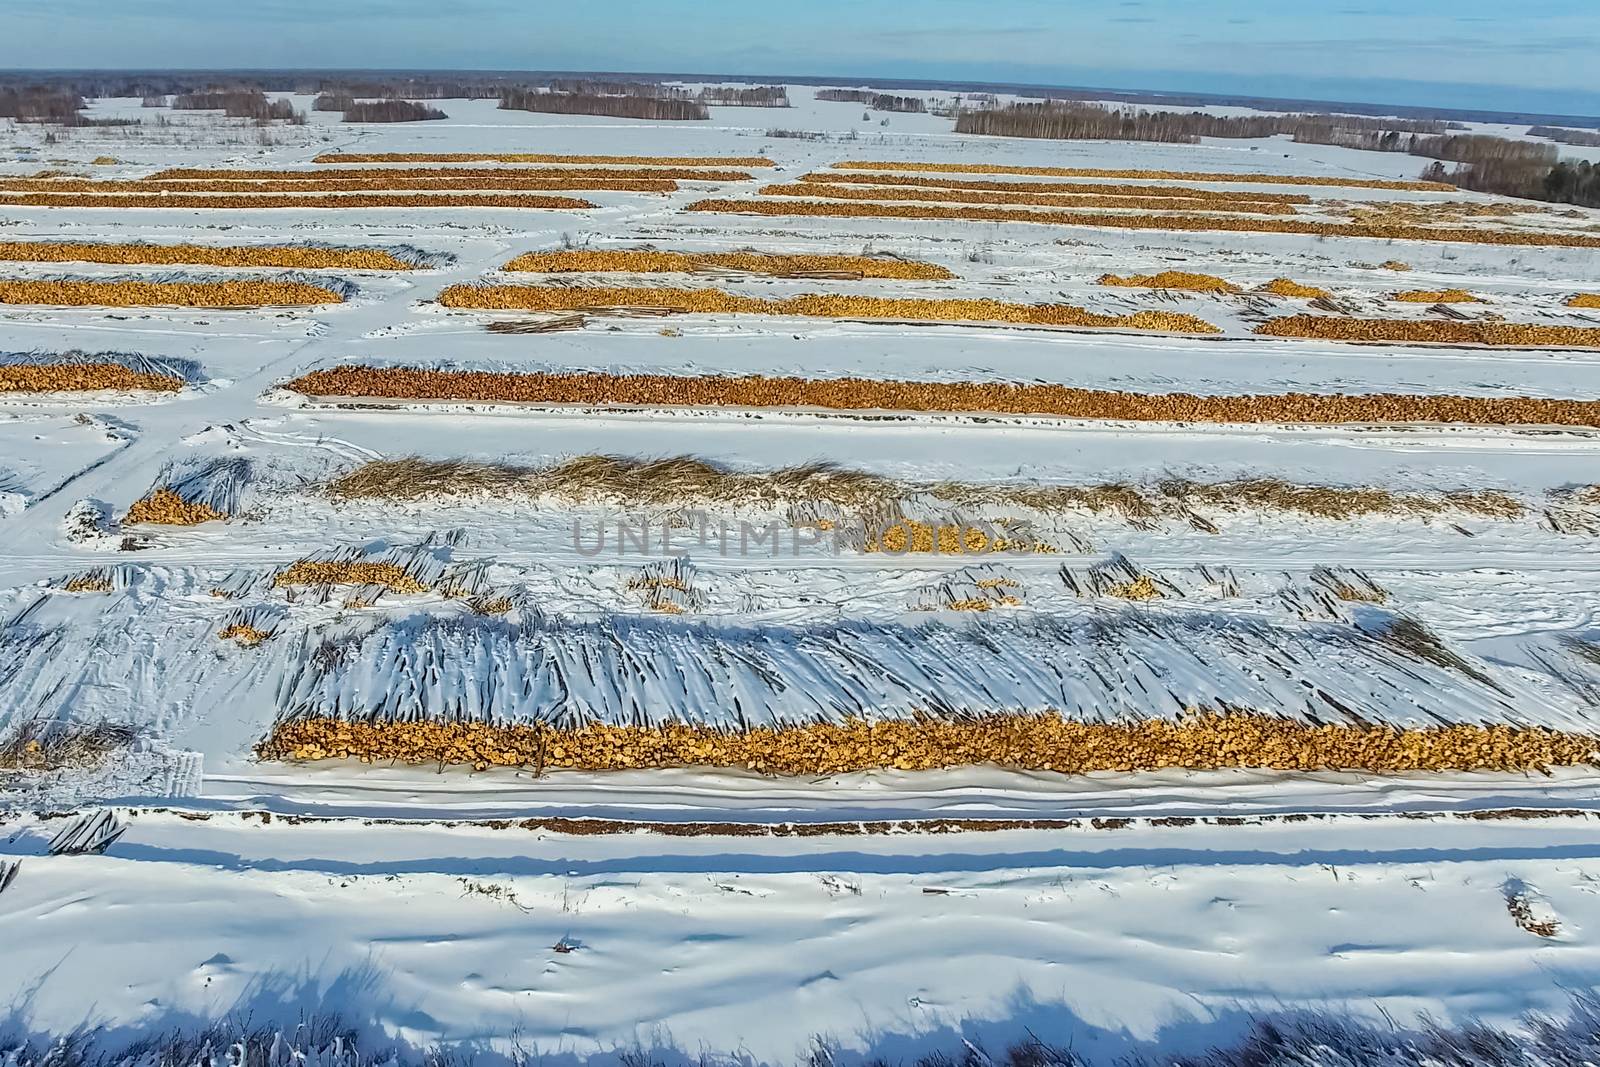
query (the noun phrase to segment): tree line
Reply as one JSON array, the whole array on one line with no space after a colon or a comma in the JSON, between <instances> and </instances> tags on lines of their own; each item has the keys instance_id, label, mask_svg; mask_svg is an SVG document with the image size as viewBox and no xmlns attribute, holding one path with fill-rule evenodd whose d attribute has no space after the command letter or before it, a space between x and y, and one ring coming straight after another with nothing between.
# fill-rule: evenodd
<instances>
[{"instance_id":1,"label":"tree line","mask_svg":"<svg viewBox=\"0 0 1600 1067\"><path fill-rule=\"evenodd\" d=\"M227 117L252 119L263 123L278 119L296 125L306 123L306 114L296 111L290 100L270 100L261 89L219 89L200 92L176 94L171 100L170 107L175 110L222 110Z\"/></svg>"},{"instance_id":2,"label":"tree line","mask_svg":"<svg viewBox=\"0 0 1600 1067\"><path fill-rule=\"evenodd\" d=\"M1600 208L1600 166L1586 161L1563 161L1550 165L1532 164L1518 161L1488 160L1447 169L1443 162L1434 162L1421 173L1424 180L1444 182L1468 190L1549 202Z\"/></svg>"},{"instance_id":3,"label":"tree line","mask_svg":"<svg viewBox=\"0 0 1600 1067\"><path fill-rule=\"evenodd\" d=\"M0 118L9 118L25 122L67 122L75 117L78 112L87 106L86 101L76 93L39 88L41 89L0 89Z\"/></svg>"},{"instance_id":4,"label":"tree line","mask_svg":"<svg viewBox=\"0 0 1600 1067\"><path fill-rule=\"evenodd\" d=\"M500 94L500 109L571 115L587 115L654 120L701 120L710 118L706 106L697 100L669 99L650 97L548 92L528 89L505 89Z\"/></svg>"},{"instance_id":5,"label":"tree line","mask_svg":"<svg viewBox=\"0 0 1600 1067\"><path fill-rule=\"evenodd\" d=\"M1600 147L1600 132L1542 125L1530 127L1529 132L1531 136L1543 137L1553 141L1577 146Z\"/></svg>"},{"instance_id":6,"label":"tree line","mask_svg":"<svg viewBox=\"0 0 1600 1067\"><path fill-rule=\"evenodd\" d=\"M927 109L924 99L920 97L895 95L875 92L867 90L831 89L819 89L816 94L816 99L822 101L860 103L875 111L903 113L925 113Z\"/></svg>"},{"instance_id":7,"label":"tree line","mask_svg":"<svg viewBox=\"0 0 1600 1067\"><path fill-rule=\"evenodd\" d=\"M700 92L698 98L702 104L717 106L730 106L786 108L791 106L785 86L758 86L749 88L723 87L705 87Z\"/></svg>"},{"instance_id":8,"label":"tree line","mask_svg":"<svg viewBox=\"0 0 1600 1067\"><path fill-rule=\"evenodd\" d=\"M1444 134L1451 126L1444 121L1425 119L1381 119L1352 116L1330 116L1305 114L1215 115L1200 112L1150 111L1071 101L1046 101L1038 103L1024 102L991 109L964 110L957 115L956 133L1062 139L1132 140L1165 143L1196 143L1201 138L1263 138L1283 134L1302 135L1308 140L1321 136L1331 136L1331 129Z\"/></svg>"},{"instance_id":9,"label":"tree line","mask_svg":"<svg viewBox=\"0 0 1600 1067\"><path fill-rule=\"evenodd\" d=\"M343 109L343 122L404 122L438 120L449 117L442 110L416 102L404 100L380 100L367 102L353 101Z\"/></svg>"}]
</instances>

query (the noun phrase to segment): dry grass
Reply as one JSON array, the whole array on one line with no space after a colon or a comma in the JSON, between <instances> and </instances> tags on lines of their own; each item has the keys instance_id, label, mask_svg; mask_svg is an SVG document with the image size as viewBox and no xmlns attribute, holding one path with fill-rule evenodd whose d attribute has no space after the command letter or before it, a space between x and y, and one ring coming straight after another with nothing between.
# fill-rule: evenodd
<instances>
[{"instance_id":1,"label":"dry grass","mask_svg":"<svg viewBox=\"0 0 1600 1067\"><path fill-rule=\"evenodd\" d=\"M1320 566L1313 569L1310 575L1310 582L1327 590L1337 599L1345 602L1374 604L1381 605L1389 602L1389 594L1385 589L1363 572L1349 568Z\"/></svg>"},{"instance_id":2,"label":"dry grass","mask_svg":"<svg viewBox=\"0 0 1600 1067\"><path fill-rule=\"evenodd\" d=\"M524 766L601 770L686 766L744 768L783 775L814 775L887 768L918 770L990 764L1067 774L1182 769L1251 768L1290 771L1334 769L1386 773L1417 771L1523 771L1590 764L1598 755L1596 738L1525 727L1460 725L1417 730L1359 726L1315 725L1249 713L1197 713L1181 719L1110 723L1081 723L1050 715L1006 715L823 724L730 733L689 725L658 728L594 725L572 730L466 722L411 722L298 719L281 722L256 751L262 758L292 760L348 759L413 763Z\"/></svg>"},{"instance_id":3,"label":"dry grass","mask_svg":"<svg viewBox=\"0 0 1600 1067\"><path fill-rule=\"evenodd\" d=\"M1015 182L933 178L929 177L823 171L806 174L795 180L808 184L824 183L829 184L920 187L927 188L1064 195L1099 194L1115 196L1166 199L1176 198L1259 204L1308 205L1314 202L1310 195L1248 191L1223 191L1192 187L1164 185L1135 185L1124 183L1047 182Z\"/></svg>"},{"instance_id":4,"label":"dry grass","mask_svg":"<svg viewBox=\"0 0 1600 1067\"><path fill-rule=\"evenodd\" d=\"M1428 224L1451 223L1477 218L1506 218L1518 215L1543 212L1545 208L1534 204L1503 202L1485 202L1454 200L1422 202L1398 201L1350 204L1343 211L1356 221Z\"/></svg>"},{"instance_id":5,"label":"dry grass","mask_svg":"<svg viewBox=\"0 0 1600 1067\"><path fill-rule=\"evenodd\" d=\"M284 208L333 209L403 207L408 208L487 208L579 210L596 207L588 201L569 197L513 194L456 194L422 195L394 194L280 195L194 195L153 193L149 195L100 196L85 194L0 194L0 206L83 208L279 209Z\"/></svg>"},{"instance_id":6,"label":"dry grass","mask_svg":"<svg viewBox=\"0 0 1600 1067\"><path fill-rule=\"evenodd\" d=\"M1413 269L1407 262L1391 259L1379 264L1377 269L1381 269L1399 273L1409 272Z\"/></svg>"},{"instance_id":7,"label":"dry grass","mask_svg":"<svg viewBox=\"0 0 1600 1067\"><path fill-rule=\"evenodd\" d=\"M135 306L230 307L297 306L342 303L346 297L331 289L300 281L249 280L206 282L150 282L126 280L89 281L0 279L0 304L23 305L128 307Z\"/></svg>"},{"instance_id":8,"label":"dry grass","mask_svg":"<svg viewBox=\"0 0 1600 1067\"><path fill-rule=\"evenodd\" d=\"M554 498L573 503L606 502L652 506L673 506L691 500L715 503L776 506L806 500L824 500L848 507L864 507L897 494L898 484L879 476L820 463L753 473L731 471L688 456L657 459L587 455L545 467L534 468L463 461L441 461L413 458L371 461L332 481L327 489L334 498L415 501L445 497Z\"/></svg>"},{"instance_id":9,"label":"dry grass","mask_svg":"<svg viewBox=\"0 0 1600 1067\"><path fill-rule=\"evenodd\" d=\"M1226 215L1193 215L1103 214L1083 212L1027 210L1018 208L952 207L936 205L795 200L735 200L711 198L687 204L685 211L777 216L856 217L1025 222L1067 226L1181 232L1268 232L1318 236L1538 247L1573 247L1600 248L1600 236L1568 233L1372 224L1340 224L1301 219L1231 217Z\"/></svg>"},{"instance_id":10,"label":"dry grass","mask_svg":"<svg viewBox=\"0 0 1600 1067\"><path fill-rule=\"evenodd\" d=\"M31 393L100 391L176 392L187 384L182 377L136 371L114 363L84 362L40 365L18 364L0 364L0 393L20 392Z\"/></svg>"},{"instance_id":11,"label":"dry grass","mask_svg":"<svg viewBox=\"0 0 1600 1067\"><path fill-rule=\"evenodd\" d=\"M912 172L978 173L1077 178L1122 178L1138 180L1168 180L1378 189L1455 192L1455 187L1447 184L1419 181L1346 178L1338 176L1301 176L1289 175L1123 169L1111 169L916 162L880 162L846 161L833 164L835 169Z\"/></svg>"},{"instance_id":12,"label":"dry grass","mask_svg":"<svg viewBox=\"0 0 1600 1067\"><path fill-rule=\"evenodd\" d=\"M1461 289L1450 289L1434 291L1421 290L1397 292L1390 295L1389 299L1398 302L1431 304L1484 303L1483 299Z\"/></svg>"},{"instance_id":13,"label":"dry grass","mask_svg":"<svg viewBox=\"0 0 1600 1067\"><path fill-rule=\"evenodd\" d=\"M731 182L753 180L754 176L747 171L710 169L702 167L654 167L649 169L592 167L503 167L369 167L305 170L247 170L176 168L162 171L142 179L143 183L198 181L213 183L222 190L239 181L296 183L306 187L317 187L331 181L355 181L382 183L394 181L444 179L456 180L557 181L664 181L677 179L702 182Z\"/></svg>"},{"instance_id":14,"label":"dry grass","mask_svg":"<svg viewBox=\"0 0 1600 1067\"><path fill-rule=\"evenodd\" d=\"M1255 329L1254 333L1265 336L1337 340L1395 342L1407 344L1425 343L1466 344L1498 346L1600 348L1600 328L1508 323L1490 321L1376 320L1298 315L1270 320Z\"/></svg>"},{"instance_id":15,"label":"dry grass","mask_svg":"<svg viewBox=\"0 0 1600 1067\"><path fill-rule=\"evenodd\" d=\"M774 161L763 157L669 157L614 155L577 155L510 152L488 153L325 153L314 158L315 164L444 163L492 162L522 164L569 164L610 166L713 167L765 168L775 166Z\"/></svg>"},{"instance_id":16,"label":"dry grass","mask_svg":"<svg viewBox=\"0 0 1600 1067\"><path fill-rule=\"evenodd\" d=\"M1164 289L1212 293L1236 294L1242 292L1241 288L1222 278L1205 274L1170 270L1151 275L1141 275L1124 277L1109 273L1101 276L1097 281L1098 285L1116 287Z\"/></svg>"},{"instance_id":17,"label":"dry grass","mask_svg":"<svg viewBox=\"0 0 1600 1067\"><path fill-rule=\"evenodd\" d=\"M26 720L0 742L0 771L50 771L68 768L86 768L98 765L115 752L130 746L137 736L132 725L105 722L87 723L62 722L54 720Z\"/></svg>"},{"instance_id":18,"label":"dry grass","mask_svg":"<svg viewBox=\"0 0 1600 1067\"><path fill-rule=\"evenodd\" d=\"M1600 294L1576 294L1565 301L1565 306L1573 308L1600 309Z\"/></svg>"},{"instance_id":19,"label":"dry grass","mask_svg":"<svg viewBox=\"0 0 1600 1067\"><path fill-rule=\"evenodd\" d=\"M1327 290L1298 283L1290 279L1279 277L1261 286L1256 291L1264 294L1294 298L1313 299L1331 299L1331 294Z\"/></svg>"},{"instance_id":20,"label":"dry grass","mask_svg":"<svg viewBox=\"0 0 1600 1067\"><path fill-rule=\"evenodd\" d=\"M227 516L202 502L188 502L170 487L162 486L132 504L123 519L124 524L152 524L186 526L199 525L208 522L225 520Z\"/></svg>"},{"instance_id":21,"label":"dry grass","mask_svg":"<svg viewBox=\"0 0 1600 1067\"><path fill-rule=\"evenodd\" d=\"M1298 513L1326 520L1346 520L1368 515L1408 515L1420 517L1458 512L1485 518L1518 519L1526 510L1521 502L1506 493L1492 490L1458 491L1431 495L1398 493L1375 487L1316 486L1290 483L1277 479L1250 479L1216 483L1199 483L1183 480L1166 480L1158 486L1160 497L1185 510L1198 506L1224 510L1274 511Z\"/></svg>"},{"instance_id":22,"label":"dry grass","mask_svg":"<svg viewBox=\"0 0 1600 1067\"><path fill-rule=\"evenodd\" d=\"M555 405L817 408L858 411L932 411L1049 415L1079 419L1221 423L1363 424L1425 422L1470 425L1523 425L1600 426L1600 401L1541 398L1389 394L1352 395L1292 393L1273 395L1210 396L1130 393L1060 386L978 382L944 383L847 378L824 380L789 377L739 377L588 373L504 373L347 365L313 372L285 384L287 388L311 397L504 402Z\"/></svg>"},{"instance_id":23,"label":"dry grass","mask_svg":"<svg viewBox=\"0 0 1600 1067\"><path fill-rule=\"evenodd\" d=\"M1409 616L1398 616L1376 635L1380 640L1418 659L1463 675L1491 688L1498 689L1493 680L1447 646L1421 622Z\"/></svg>"},{"instance_id":24,"label":"dry grass","mask_svg":"<svg viewBox=\"0 0 1600 1067\"><path fill-rule=\"evenodd\" d=\"M1066 195L1037 193L891 187L853 186L833 183L764 185L758 192L763 196L810 197L867 201L916 201L1000 205L1010 204L1080 209L1126 209L1152 211L1195 211L1237 214L1294 215L1296 210L1289 205L1256 201L1231 201L1218 198L1164 198L1112 195Z\"/></svg>"},{"instance_id":25,"label":"dry grass","mask_svg":"<svg viewBox=\"0 0 1600 1067\"><path fill-rule=\"evenodd\" d=\"M608 308L648 307L687 313L775 315L826 318L990 322L1091 328L1106 328L1210 334L1221 331L1194 316L1148 311L1125 315L1099 315L1071 305L1024 305L985 299L916 299L826 294L812 294L776 299L743 296L712 289L610 288L454 285L441 292L438 302L445 307L493 310L578 311Z\"/></svg>"},{"instance_id":26,"label":"dry grass","mask_svg":"<svg viewBox=\"0 0 1600 1067\"><path fill-rule=\"evenodd\" d=\"M721 253L682 253L640 249L604 251L559 251L527 253L506 264L502 269L511 272L565 273L623 272L644 273L691 273L710 270L733 270L780 277L822 272L854 275L861 278L913 280L947 280L955 277L951 271L934 264L890 258L854 255L794 255L745 252Z\"/></svg>"},{"instance_id":27,"label":"dry grass","mask_svg":"<svg viewBox=\"0 0 1600 1067\"><path fill-rule=\"evenodd\" d=\"M0 260L23 262L87 262L109 264L141 264L407 271L417 266L381 249L340 248L309 246L227 246L90 243L64 242L0 242Z\"/></svg>"},{"instance_id":28,"label":"dry grass","mask_svg":"<svg viewBox=\"0 0 1600 1067\"><path fill-rule=\"evenodd\" d=\"M1339 521L1371 515L1431 516L1456 512L1486 518L1515 519L1526 510L1517 499L1499 491L1403 494L1380 488L1302 485L1271 478L1204 483L1169 478L1147 488L1128 484L1070 485L943 482L929 484L898 481L858 470L823 463L757 471L733 471L690 456L654 459L588 454L542 468L414 457L369 462L329 482L327 490L336 500L417 501L447 499L556 499L570 504L673 508L691 504L778 508L807 502L828 504L844 510L882 510L885 505L924 495L961 507L998 506L1055 514L1074 512L1113 513L1130 520L1183 519L1195 508L1233 512L1278 512Z\"/></svg>"}]
</instances>

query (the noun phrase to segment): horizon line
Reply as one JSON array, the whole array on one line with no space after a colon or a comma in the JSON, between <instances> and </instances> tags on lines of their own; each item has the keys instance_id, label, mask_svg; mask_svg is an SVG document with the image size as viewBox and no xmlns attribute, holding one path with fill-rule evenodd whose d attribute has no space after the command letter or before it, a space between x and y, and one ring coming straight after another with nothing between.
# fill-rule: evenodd
<instances>
[{"instance_id":1,"label":"horizon line","mask_svg":"<svg viewBox=\"0 0 1600 1067\"><path fill-rule=\"evenodd\" d=\"M605 76L629 79L663 79L776 83L803 85L844 85L884 88L962 91L1027 90L1101 94L1097 98L1120 102L1139 102L1118 97L1148 97L1158 104L1162 99L1190 98L1220 105L1248 101L1255 104L1313 105L1340 108L1353 113L1383 109L1380 114L1398 116L1421 112L1435 115L1464 117L1485 115L1521 121L1529 119L1542 123L1600 128L1600 115L1584 115L1511 109L1458 107L1310 97L1261 95L1244 91L1224 92L1175 89L1119 89L1102 86L1000 80L978 81L959 79L821 75L765 74L758 75L717 72L591 70L548 68L446 67L371 67L321 66L300 67L274 66L253 67L157 66L106 67L102 66L0 67L0 77L31 74L335 74L570 75ZM1418 86L1453 85L1484 88L1473 83L1415 82Z\"/></svg>"}]
</instances>

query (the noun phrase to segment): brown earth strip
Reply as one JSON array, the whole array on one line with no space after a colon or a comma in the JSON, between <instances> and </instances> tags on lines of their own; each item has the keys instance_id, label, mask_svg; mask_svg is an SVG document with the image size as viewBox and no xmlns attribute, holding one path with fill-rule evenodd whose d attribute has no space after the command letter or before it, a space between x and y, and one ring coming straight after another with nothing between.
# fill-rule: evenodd
<instances>
[{"instance_id":1,"label":"brown earth strip","mask_svg":"<svg viewBox=\"0 0 1600 1067\"><path fill-rule=\"evenodd\" d=\"M772 160L762 157L668 157L609 155L576 155L508 152L406 153L334 153L321 154L312 160L317 164L361 163L443 163L478 162L610 165L690 167L771 167L776 165Z\"/></svg>"},{"instance_id":2,"label":"brown earth strip","mask_svg":"<svg viewBox=\"0 0 1600 1067\"><path fill-rule=\"evenodd\" d=\"M368 167L305 170L272 169L258 170L236 169L174 168L151 174L141 181L207 180L223 183L244 180L269 180L317 185L329 181L343 180L388 181L403 179L447 178L452 179L493 178L525 180L577 181L592 180L663 180L674 179L705 182L732 182L753 180L755 176L746 171L690 167L654 167L649 169L604 167L445 167L386 168Z\"/></svg>"},{"instance_id":3,"label":"brown earth strip","mask_svg":"<svg viewBox=\"0 0 1600 1067\"><path fill-rule=\"evenodd\" d=\"M320 209L382 208L388 207L423 208L458 207L581 210L596 207L590 201L567 197L508 194L473 196L456 194L428 195L343 194L335 195L191 195L159 193L145 196L124 195L98 196L83 194L54 195L44 194L0 195L0 206L75 208L196 208L242 210L285 208Z\"/></svg>"},{"instance_id":4,"label":"brown earth strip","mask_svg":"<svg viewBox=\"0 0 1600 1067\"><path fill-rule=\"evenodd\" d=\"M1183 186L1137 185L1122 183L1046 182L1021 182L955 179L883 174L819 171L800 176L795 181L802 183L816 183L937 188L1006 192L1024 192L1054 194L1099 194L1156 198L1179 198L1304 205L1314 203L1311 195L1249 191L1225 191Z\"/></svg>"},{"instance_id":5,"label":"brown earth strip","mask_svg":"<svg viewBox=\"0 0 1600 1067\"><path fill-rule=\"evenodd\" d=\"M521 310L556 311L611 307L653 307L688 313L716 313L837 318L988 322L1213 334L1221 331L1194 316L1156 311L1142 311L1127 315L1099 315L1071 305L1025 305L985 299L910 299L830 294L811 294L779 299L748 297L712 289L545 287L533 286L453 285L442 291L438 299L441 306L482 310Z\"/></svg>"},{"instance_id":6,"label":"brown earth strip","mask_svg":"<svg viewBox=\"0 0 1600 1067\"><path fill-rule=\"evenodd\" d=\"M872 256L763 254L747 252L719 253L681 253L644 249L636 250L530 252L516 258L501 269L510 272L571 273L624 272L647 273L691 273L708 270L736 270L780 277L797 273L822 272L854 273L863 278L913 280L949 280L956 276L944 267L922 262Z\"/></svg>"},{"instance_id":7,"label":"brown earth strip","mask_svg":"<svg viewBox=\"0 0 1600 1067\"><path fill-rule=\"evenodd\" d=\"M833 164L835 169L916 172L976 173L1066 177L1119 178L1155 180L1177 180L1400 190L1458 192L1450 184L1421 181L1349 178L1337 176L1317 176L1214 172L1026 166L987 164L955 164L924 162L890 162L846 161Z\"/></svg>"},{"instance_id":8,"label":"brown earth strip","mask_svg":"<svg viewBox=\"0 0 1600 1067\"><path fill-rule=\"evenodd\" d=\"M284 180L184 180L164 181L140 180L99 182L68 180L0 180L0 195L30 194L217 194L228 195L286 193L314 195L340 192L513 191L558 192L583 191L611 191L661 193L674 192L680 187L675 180L631 178L598 179L528 178L513 175L501 177L378 178L333 180L320 182Z\"/></svg>"},{"instance_id":9,"label":"brown earth strip","mask_svg":"<svg viewBox=\"0 0 1600 1067\"><path fill-rule=\"evenodd\" d=\"M1066 195L909 188L905 187L880 188L874 187L800 183L763 186L759 191L762 196L813 197L878 202L910 201L1002 205L1010 204L1079 209L1121 209L1155 211L1190 211L1268 215L1295 215L1295 208L1290 205L1216 199L1154 198L1130 196Z\"/></svg>"},{"instance_id":10,"label":"brown earth strip","mask_svg":"<svg viewBox=\"0 0 1600 1067\"><path fill-rule=\"evenodd\" d=\"M1566 233L1394 225L1343 224L1294 219L1169 215L1124 215L998 208L853 202L735 200L711 198L687 204L684 211L773 216L806 216L1010 221L1081 227L1180 232L1263 232L1326 236L1538 247L1575 247L1600 248L1600 236Z\"/></svg>"}]
</instances>

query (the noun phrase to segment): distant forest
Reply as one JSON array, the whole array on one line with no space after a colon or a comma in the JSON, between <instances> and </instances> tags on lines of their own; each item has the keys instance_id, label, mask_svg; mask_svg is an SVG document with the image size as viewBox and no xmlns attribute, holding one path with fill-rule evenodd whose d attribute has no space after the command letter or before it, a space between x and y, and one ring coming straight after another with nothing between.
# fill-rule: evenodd
<instances>
[{"instance_id":1,"label":"distant forest","mask_svg":"<svg viewBox=\"0 0 1600 1067\"><path fill-rule=\"evenodd\" d=\"M289 100L269 100L261 89L229 89L179 94L172 97L169 106L175 110L222 110L227 117L252 119L261 122L280 120L293 124L305 124L306 115L295 110Z\"/></svg>"},{"instance_id":2,"label":"distant forest","mask_svg":"<svg viewBox=\"0 0 1600 1067\"><path fill-rule=\"evenodd\" d=\"M1600 166L1586 161L1559 162L1551 165L1492 160L1459 166L1449 171L1442 162L1435 162L1422 172L1423 179L1444 182L1469 190L1584 207L1600 207Z\"/></svg>"},{"instance_id":3,"label":"distant forest","mask_svg":"<svg viewBox=\"0 0 1600 1067\"><path fill-rule=\"evenodd\" d=\"M1600 147L1600 132L1541 125L1536 125L1529 129L1530 135L1542 137L1558 142L1577 146Z\"/></svg>"},{"instance_id":4,"label":"distant forest","mask_svg":"<svg viewBox=\"0 0 1600 1067\"><path fill-rule=\"evenodd\" d=\"M872 110L884 112L907 113L924 113L927 109L925 101L920 97L891 95L867 90L833 89L819 89L815 95L817 100L823 101L860 103Z\"/></svg>"},{"instance_id":5,"label":"distant forest","mask_svg":"<svg viewBox=\"0 0 1600 1067\"><path fill-rule=\"evenodd\" d=\"M657 72L601 75L567 71L462 70L411 69L378 71L330 68L321 70L101 70L0 72L0 91L42 87L91 99L161 97L197 92L221 85L300 95L340 92L367 99L494 99L506 88L550 87L557 81L608 79L618 83L659 84L664 82L763 85L773 78L700 72ZM1600 130L1600 117L1360 102L1276 98L1234 94L1138 91L953 80L881 78L865 83L879 92L930 91L964 96L968 103L992 103L995 94L1059 101L1109 101L1151 107L1236 107L1301 114L1414 118ZM806 76L802 83L849 89L860 88L861 80Z\"/></svg>"},{"instance_id":6,"label":"distant forest","mask_svg":"<svg viewBox=\"0 0 1600 1067\"><path fill-rule=\"evenodd\" d=\"M706 106L696 100L642 96L616 96L585 93L562 93L522 89L508 89L501 92L500 109L571 115L590 115L651 120L701 120L710 118Z\"/></svg>"},{"instance_id":7,"label":"distant forest","mask_svg":"<svg viewBox=\"0 0 1600 1067\"><path fill-rule=\"evenodd\" d=\"M956 120L957 133L1062 139L1134 140L1167 143L1196 143L1201 138L1260 138L1286 134L1317 143L1336 143L1334 131L1443 134L1453 127L1440 119L1386 119L1308 114L1222 116L1190 111L1150 111L1071 101L1047 101L1039 103L1018 103L996 108L961 111Z\"/></svg>"},{"instance_id":8,"label":"distant forest","mask_svg":"<svg viewBox=\"0 0 1600 1067\"><path fill-rule=\"evenodd\" d=\"M709 87L702 89L698 95L698 100L704 104L714 106L767 107L786 108L791 106L785 86L757 86L748 88L726 87Z\"/></svg>"},{"instance_id":9,"label":"distant forest","mask_svg":"<svg viewBox=\"0 0 1600 1067\"><path fill-rule=\"evenodd\" d=\"M404 100L380 100L363 102L353 101L343 109L343 122L405 122L439 120L449 117L444 111L416 102Z\"/></svg>"}]
</instances>

